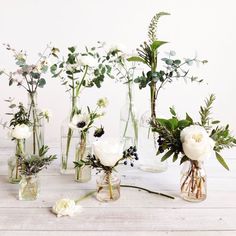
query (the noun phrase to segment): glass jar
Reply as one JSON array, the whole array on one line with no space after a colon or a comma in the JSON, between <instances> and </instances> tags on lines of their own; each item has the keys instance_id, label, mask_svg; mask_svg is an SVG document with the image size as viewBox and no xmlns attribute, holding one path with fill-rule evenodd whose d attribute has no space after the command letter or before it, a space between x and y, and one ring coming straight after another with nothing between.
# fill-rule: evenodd
<instances>
[{"instance_id":1,"label":"glass jar","mask_svg":"<svg viewBox=\"0 0 236 236\"><path fill-rule=\"evenodd\" d=\"M196 161L190 160L192 161L185 161L183 169L181 173L181 179L180 183L181 187L181 196L184 200L192 202L200 202L206 199L207 195L207 190L206 173L204 167L204 163L202 162Z\"/></svg>"},{"instance_id":2,"label":"glass jar","mask_svg":"<svg viewBox=\"0 0 236 236\"><path fill-rule=\"evenodd\" d=\"M140 125L139 132L140 130L139 139L139 150L138 148L139 156L139 168L144 171L153 172L162 172L166 171L168 167L168 163L167 161L161 162L161 158L157 156L156 155L158 149L158 145L157 141L158 137L157 133L153 132L152 131L150 124L150 119L151 121L150 115L150 111L146 111L141 117L140 121Z\"/></svg>"},{"instance_id":3,"label":"glass jar","mask_svg":"<svg viewBox=\"0 0 236 236\"><path fill-rule=\"evenodd\" d=\"M36 200L39 194L40 188L39 183L39 179L37 175L36 174L34 175L22 175L21 182L20 180L19 187L19 200L23 200L27 201Z\"/></svg>"},{"instance_id":4,"label":"glass jar","mask_svg":"<svg viewBox=\"0 0 236 236\"><path fill-rule=\"evenodd\" d=\"M61 163L60 170L62 174L73 174L74 172L74 162L76 154L76 148L78 143L78 139L80 139L79 133L78 130L74 130L69 127L69 123L70 123L73 117L78 111L77 104L77 99L79 98L75 98L71 100L72 107L67 117L63 122L61 126Z\"/></svg>"},{"instance_id":5,"label":"glass jar","mask_svg":"<svg viewBox=\"0 0 236 236\"><path fill-rule=\"evenodd\" d=\"M19 183L21 179L21 175L20 172L21 166L18 159L23 158L24 152L24 140L16 140L16 146L15 155L12 155L8 161L8 179L10 183Z\"/></svg>"},{"instance_id":6,"label":"glass jar","mask_svg":"<svg viewBox=\"0 0 236 236\"><path fill-rule=\"evenodd\" d=\"M37 93L28 93L28 108L29 118L32 124L32 136L31 134L30 138L26 139L25 144L25 152L28 154L38 155L39 154L39 150L44 144L44 118L41 112L38 108L37 99Z\"/></svg>"},{"instance_id":7,"label":"glass jar","mask_svg":"<svg viewBox=\"0 0 236 236\"><path fill-rule=\"evenodd\" d=\"M96 196L97 200L101 201L102 202L114 201L120 198L120 180L116 175L111 172L104 172L97 180L97 192Z\"/></svg>"},{"instance_id":8,"label":"glass jar","mask_svg":"<svg viewBox=\"0 0 236 236\"><path fill-rule=\"evenodd\" d=\"M136 112L136 110L134 106L134 98L133 87L133 83L132 81L128 83L127 84L127 92L125 104L122 107L120 113L120 135L121 139L124 143L124 148L128 148L130 146L138 146L138 116Z\"/></svg>"},{"instance_id":9,"label":"glass jar","mask_svg":"<svg viewBox=\"0 0 236 236\"><path fill-rule=\"evenodd\" d=\"M75 161L86 161L89 153L90 155L92 151L92 148L89 141L88 133L80 132L80 138L79 142L76 147ZM84 182L89 182L87 181L91 180L91 167L87 165L83 165L83 166L75 168L75 181L83 183Z\"/></svg>"}]
</instances>

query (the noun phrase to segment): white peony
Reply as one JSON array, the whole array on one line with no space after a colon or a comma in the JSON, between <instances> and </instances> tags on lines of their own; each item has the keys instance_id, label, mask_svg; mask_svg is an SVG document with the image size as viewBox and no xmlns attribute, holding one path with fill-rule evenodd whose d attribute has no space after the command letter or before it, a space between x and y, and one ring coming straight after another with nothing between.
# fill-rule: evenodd
<instances>
[{"instance_id":1,"label":"white peony","mask_svg":"<svg viewBox=\"0 0 236 236\"><path fill-rule=\"evenodd\" d=\"M112 167L122 158L123 152L123 144L116 140L100 140L93 143L93 149L95 157L100 160L101 164L105 166Z\"/></svg>"},{"instance_id":2,"label":"white peony","mask_svg":"<svg viewBox=\"0 0 236 236\"><path fill-rule=\"evenodd\" d=\"M16 125L11 132L11 136L16 139L26 139L30 137L31 136L31 132L30 127L24 124L20 124L22 125Z\"/></svg>"},{"instance_id":3,"label":"white peony","mask_svg":"<svg viewBox=\"0 0 236 236\"><path fill-rule=\"evenodd\" d=\"M183 147L184 152L186 156L192 160L202 161L205 159L210 157L212 153L215 144L213 139L211 139L206 131L203 127L196 125L192 125L183 129L180 135L181 140Z\"/></svg>"},{"instance_id":4,"label":"white peony","mask_svg":"<svg viewBox=\"0 0 236 236\"><path fill-rule=\"evenodd\" d=\"M70 123L69 122L69 127L73 129L84 129L82 128L86 127L90 120L89 114L83 113L84 114L74 115L73 117Z\"/></svg>"},{"instance_id":5,"label":"white peony","mask_svg":"<svg viewBox=\"0 0 236 236\"><path fill-rule=\"evenodd\" d=\"M70 199L68 199L64 198L66 199L61 199L56 202L52 209L53 213L54 213L58 216L56 217L67 216L74 216L82 211L82 207L80 205L76 205L75 201Z\"/></svg>"}]
</instances>

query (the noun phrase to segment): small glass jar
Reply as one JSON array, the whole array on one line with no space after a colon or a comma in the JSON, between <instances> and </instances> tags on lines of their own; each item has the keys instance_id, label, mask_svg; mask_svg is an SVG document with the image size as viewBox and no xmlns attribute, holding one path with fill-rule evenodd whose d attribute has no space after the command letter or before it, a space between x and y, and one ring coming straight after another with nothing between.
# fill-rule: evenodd
<instances>
[{"instance_id":1,"label":"small glass jar","mask_svg":"<svg viewBox=\"0 0 236 236\"><path fill-rule=\"evenodd\" d=\"M181 173L181 183L180 181L181 187L181 196L184 200L192 202L200 202L206 199L207 195L207 188L206 173L205 171L203 162L195 161L190 160L192 161L187 161L184 165L183 169Z\"/></svg>"},{"instance_id":2,"label":"small glass jar","mask_svg":"<svg viewBox=\"0 0 236 236\"><path fill-rule=\"evenodd\" d=\"M88 137L88 132L86 133L82 133L81 131L80 138L79 142L76 147L75 161L86 161L89 154L91 154L92 150ZM75 168L75 181L82 183L87 182L91 180L91 167L87 165L83 165L83 166Z\"/></svg>"},{"instance_id":3,"label":"small glass jar","mask_svg":"<svg viewBox=\"0 0 236 236\"><path fill-rule=\"evenodd\" d=\"M105 202L114 201L120 198L120 180L117 175L116 175L111 172L104 172L97 180L97 192L96 197L98 201Z\"/></svg>"},{"instance_id":4,"label":"small glass jar","mask_svg":"<svg viewBox=\"0 0 236 236\"><path fill-rule=\"evenodd\" d=\"M40 189L39 180L38 176L36 175L22 175L21 182L20 180L19 187L19 200L23 200L28 201L36 200L39 194Z\"/></svg>"}]
</instances>

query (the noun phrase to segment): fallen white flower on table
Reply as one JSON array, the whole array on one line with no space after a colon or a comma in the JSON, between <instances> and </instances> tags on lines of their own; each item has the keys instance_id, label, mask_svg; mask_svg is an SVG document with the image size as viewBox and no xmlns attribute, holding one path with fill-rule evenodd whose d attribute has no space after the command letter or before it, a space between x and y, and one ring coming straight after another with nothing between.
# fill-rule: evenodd
<instances>
[{"instance_id":1,"label":"fallen white flower on table","mask_svg":"<svg viewBox=\"0 0 236 236\"><path fill-rule=\"evenodd\" d=\"M65 216L69 216L71 217L76 215L82 212L82 206L76 204L74 200L63 198L65 199L61 199L57 201L56 202L55 204L52 208L52 212L57 215L57 217Z\"/></svg>"}]
</instances>

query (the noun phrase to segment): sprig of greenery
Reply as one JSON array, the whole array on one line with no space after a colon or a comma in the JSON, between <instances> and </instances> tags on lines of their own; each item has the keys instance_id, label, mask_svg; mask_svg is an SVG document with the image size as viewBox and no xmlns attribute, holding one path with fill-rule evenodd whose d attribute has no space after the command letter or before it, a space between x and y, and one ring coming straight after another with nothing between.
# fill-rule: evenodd
<instances>
[{"instance_id":1,"label":"sprig of greenery","mask_svg":"<svg viewBox=\"0 0 236 236\"><path fill-rule=\"evenodd\" d=\"M162 17L160 16L171 15L168 13L164 12L160 12L156 14L152 19L150 23L148 32L148 36L151 42L153 42L157 40L157 24L159 20Z\"/></svg>"},{"instance_id":2,"label":"sprig of greenery","mask_svg":"<svg viewBox=\"0 0 236 236\"><path fill-rule=\"evenodd\" d=\"M48 146L42 146L39 151L39 155L31 155L27 157L23 158L24 157L20 157L21 173L23 175L27 175L27 176L36 174L43 170L44 168L48 168L46 167L51 164L52 161L56 159L56 155L53 155L45 156L49 149Z\"/></svg>"},{"instance_id":3,"label":"sprig of greenery","mask_svg":"<svg viewBox=\"0 0 236 236\"><path fill-rule=\"evenodd\" d=\"M112 172L115 168L117 166L123 162L124 165L127 165L127 161L129 161L131 166L133 167L134 166L133 162L134 160L138 160L137 150L135 146L131 146L123 152L123 156L119 159L113 167L108 166L104 166L96 156L91 154L88 155L87 160L81 160L74 162L75 166L75 168L81 168L81 167L86 165L91 167L92 169L96 169L99 174L102 171L108 172Z\"/></svg>"},{"instance_id":4,"label":"sprig of greenery","mask_svg":"<svg viewBox=\"0 0 236 236\"><path fill-rule=\"evenodd\" d=\"M204 108L202 105L200 108L199 114L200 114L201 121L200 125L204 127L206 130L210 130L211 128L210 121L211 123L212 118L210 117L213 103L214 103L215 99L216 99L214 94L212 94L208 97L210 98L205 99L205 104ZM219 123L218 121L214 121L213 124Z\"/></svg>"}]
</instances>

